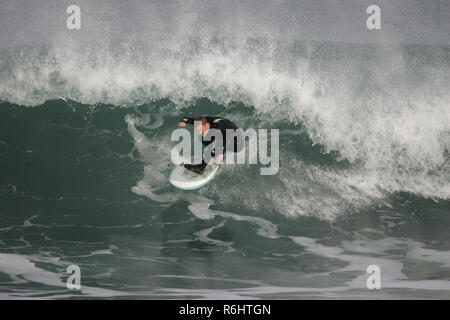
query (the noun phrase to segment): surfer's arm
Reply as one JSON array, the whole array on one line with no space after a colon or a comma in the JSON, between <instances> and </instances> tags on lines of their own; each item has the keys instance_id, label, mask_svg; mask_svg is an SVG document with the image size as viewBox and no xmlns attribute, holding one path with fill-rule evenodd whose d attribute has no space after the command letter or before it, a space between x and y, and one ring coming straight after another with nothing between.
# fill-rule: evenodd
<instances>
[{"instance_id":1,"label":"surfer's arm","mask_svg":"<svg viewBox=\"0 0 450 320\"><path fill-rule=\"evenodd\" d=\"M212 146L211 149L212 150L211 154L215 159L216 164L221 164L224 155L223 154L223 150L218 151L220 152L215 152L220 148L216 148L216 143L217 142L213 141L207 146L211 145ZM220 149L222 149L221 147Z\"/></svg>"},{"instance_id":2,"label":"surfer's arm","mask_svg":"<svg viewBox=\"0 0 450 320\"><path fill-rule=\"evenodd\" d=\"M221 154L217 154L219 155L216 155L215 160L216 158L216 164L221 164L222 162L223 156L225 155Z\"/></svg>"},{"instance_id":3,"label":"surfer's arm","mask_svg":"<svg viewBox=\"0 0 450 320\"><path fill-rule=\"evenodd\" d=\"M180 127L183 127L187 124L185 123L193 125L194 124L194 120L196 119L193 118L188 117L181 119L181 120L179 124Z\"/></svg>"}]
</instances>

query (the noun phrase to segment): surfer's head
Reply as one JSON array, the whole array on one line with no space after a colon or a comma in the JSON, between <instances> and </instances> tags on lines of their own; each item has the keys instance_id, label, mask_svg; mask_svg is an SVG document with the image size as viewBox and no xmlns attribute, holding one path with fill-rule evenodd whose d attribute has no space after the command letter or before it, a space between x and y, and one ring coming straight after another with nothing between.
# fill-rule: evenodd
<instances>
[{"instance_id":1,"label":"surfer's head","mask_svg":"<svg viewBox=\"0 0 450 320\"><path fill-rule=\"evenodd\" d=\"M194 119L196 120L194 121L201 122L201 124L197 126L196 125L196 130L203 136L205 136L207 132L210 128L210 125L206 118L201 116Z\"/></svg>"}]
</instances>

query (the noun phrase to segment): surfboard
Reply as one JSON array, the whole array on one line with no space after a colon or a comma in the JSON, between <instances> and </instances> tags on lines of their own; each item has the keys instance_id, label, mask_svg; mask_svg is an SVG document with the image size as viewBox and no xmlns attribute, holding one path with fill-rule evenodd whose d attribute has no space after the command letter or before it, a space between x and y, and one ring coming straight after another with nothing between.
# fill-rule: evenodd
<instances>
[{"instance_id":1,"label":"surfboard","mask_svg":"<svg viewBox=\"0 0 450 320\"><path fill-rule=\"evenodd\" d=\"M201 188L212 180L218 169L219 165L213 163L206 166L202 174L196 173L187 169L183 165L179 165L172 169L171 173L169 175L169 182L175 187L182 190L193 190Z\"/></svg>"}]
</instances>

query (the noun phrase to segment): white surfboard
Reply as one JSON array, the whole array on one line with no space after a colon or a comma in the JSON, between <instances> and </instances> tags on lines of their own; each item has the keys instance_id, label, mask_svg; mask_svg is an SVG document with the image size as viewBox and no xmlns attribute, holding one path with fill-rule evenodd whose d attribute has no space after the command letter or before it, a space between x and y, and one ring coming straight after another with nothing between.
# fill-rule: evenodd
<instances>
[{"instance_id":1,"label":"white surfboard","mask_svg":"<svg viewBox=\"0 0 450 320\"><path fill-rule=\"evenodd\" d=\"M182 190L194 190L200 188L205 185L212 180L219 167L217 164L213 163L206 166L202 174L198 174L183 167L183 165L176 166L171 172L169 176L169 181L173 186Z\"/></svg>"}]
</instances>

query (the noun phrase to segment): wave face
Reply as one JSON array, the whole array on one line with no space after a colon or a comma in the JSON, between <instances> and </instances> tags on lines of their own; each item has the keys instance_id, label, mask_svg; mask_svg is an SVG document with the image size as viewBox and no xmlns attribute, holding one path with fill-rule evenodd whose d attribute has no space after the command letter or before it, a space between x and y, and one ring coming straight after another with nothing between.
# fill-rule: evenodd
<instances>
[{"instance_id":1,"label":"wave face","mask_svg":"<svg viewBox=\"0 0 450 320\"><path fill-rule=\"evenodd\" d=\"M366 204L396 192L405 192L436 199L448 199L450 195L450 168L449 164L450 128L450 92L445 84L450 82L450 50L445 47L409 45L367 45L264 40L258 39L191 39L183 42L162 42L156 46L139 43L98 43L95 47L83 46L24 48L3 51L0 59L0 97L11 102L32 105L61 96L92 104L99 103L127 106L135 106L146 102L168 99L175 105L177 117L196 109L189 108L197 98L203 98L225 107L223 115L242 119L241 127L258 126L270 128L291 126L295 132L286 133L281 150L283 163L278 181L281 186L278 191L270 192L270 181L266 196L256 195L248 201L273 203L289 216L308 214L327 193L331 195L329 208L320 211L323 217L330 218L356 204ZM307 157L312 147L319 146L321 156L330 155L336 165L342 163L346 169L335 170L318 163L306 164L302 157ZM303 195L312 183L322 190L318 199L314 196L305 202ZM301 139L310 140L310 145L299 153L295 148L302 147ZM236 113L231 109L238 101L243 109ZM143 117L159 117L164 123L164 114L150 114ZM250 113L243 118L239 115L247 108ZM217 110L203 109L207 113L213 113ZM236 201L233 195L229 193L230 201ZM297 176L306 177L300 183ZM236 196L245 190L237 189ZM167 143L163 150L170 149Z\"/></svg>"}]
</instances>

